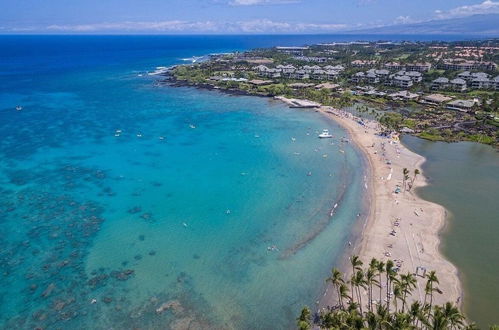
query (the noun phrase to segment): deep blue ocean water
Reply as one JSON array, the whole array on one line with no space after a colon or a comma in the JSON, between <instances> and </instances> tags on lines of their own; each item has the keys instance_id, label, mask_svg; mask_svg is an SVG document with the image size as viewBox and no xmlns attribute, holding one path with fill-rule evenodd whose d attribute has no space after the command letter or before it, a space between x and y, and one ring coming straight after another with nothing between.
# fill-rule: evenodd
<instances>
[{"instance_id":1,"label":"deep blue ocean water","mask_svg":"<svg viewBox=\"0 0 499 330\"><path fill-rule=\"evenodd\" d=\"M351 145L343 145L338 139L346 134L340 127L312 111L294 110L267 98L229 96L217 92L158 86L157 78L146 75L156 67L182 63L183 59L204 54L270 46L360 39L356 37L300 36L177 36L0 36L0 216L0 328L116 329L145 328L283 329L292 326L302 305L313 306L321 293L331 266L341 255L359 213L363 213L363 167L360 155ZM336 134L333 140L320 140L315 136L325 127ZM336 202L339 206L332 218L329 213Z\"/></svg>"}]
</instances>

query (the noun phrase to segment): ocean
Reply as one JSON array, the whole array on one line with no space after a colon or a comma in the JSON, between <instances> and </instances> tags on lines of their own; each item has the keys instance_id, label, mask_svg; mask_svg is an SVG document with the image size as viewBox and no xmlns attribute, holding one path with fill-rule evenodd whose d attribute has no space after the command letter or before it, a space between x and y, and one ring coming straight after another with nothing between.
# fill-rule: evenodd
<instances>
[{"instance_id":1,"label":"ocean","mask_svg":"<svg viewBox=\"0 0 499 330\"><path fill-rule=\"evenodd\" d=\"M442 39L436 36L318 36L0 36L0 234L3 242L0 251L0 328L128 329L133 328L162 329L202 328L229 329L290 329L304 304L313 308L323 292L329 271L342 257L353 229L365 213L363 181L365 167L362 156L354 146L340 142L346 131L314 111L291 109L271 99L228 95L214 91L158 86L158 77L147 75L157 67L186 63L194 56L277 45L296 45L335 41L368 40L423 40ZM317 133L327 127L336 138L326 141L317 139ZM331 209L338 204L331 218Z\"/></svg>"},{"instance_id":2,"label":"ocean","mask_svg":"<svg viewBox=\"0 0 499 330\"><path fill-rule=\"evenodd\" d=\"M273 38L219 37L4 36L0 38L0 228L2 243L0 254L0 328L128 329L143 328L285 329L293 326L303 305L314 307L325 286L324 281L335 261L342 256L353 227L363 213L363 158L353 146L339 142L347 133L337 125L314 111L291 109L272 99L226 95L218 92L158 86L158 77L147 75L157 67L183 63L192 56L268 45ZM316 135L327 127L336 138L322 141ZM298 37L289 37L294 44Z\"/></svg>"}]
</instances>

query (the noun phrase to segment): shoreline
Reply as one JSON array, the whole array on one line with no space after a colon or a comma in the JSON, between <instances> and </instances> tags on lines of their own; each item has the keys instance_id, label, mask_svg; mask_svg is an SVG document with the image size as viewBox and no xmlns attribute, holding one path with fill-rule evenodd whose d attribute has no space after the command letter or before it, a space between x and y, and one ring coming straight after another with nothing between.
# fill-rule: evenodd
<instances>
[{"instance_id":1,"label":"shoreline","mask_svg":"<svg viewBox=\"0 0 499 330\"><path fill-rule=\"evenodd\" d=\"M376 135L380 127L378 121L362 119L365 127L358 123L359 118L348 112L319 104L308 100L288 99L282 96L260 95L237 90L229 90L196 84L189 84L169 81L169 85L175 87L186 87L217 91L235 96L253 96L270 98L283 103L293 108L302 108L316 111L338 124L348 132L351 140L362 154L366 164L365 179L367 194L367 216L357 223L351 233L351 246L346 244L345 248L337 262L337 268L344 272L346 276L350 276L351 270L348 258L355 253L367 265L372 257L385 262L389 259L402 261L398 265L402 273L416 273L416 267L423 267L428 271L435 270L440 282L439 287L444 294L434 296L434 304L442 304L449 301L455 304L462 310L463 292L458 270L440 251L440 233L445 228L447 210L442 206L419 197L414 191L428 183L420 166L426 161L424 157L411 151L399 142ZM396 185L402 185L402 168L408 168L412 179L414 169L419 169L420 173L414 183L412 190L394 194ZM317 298L315 309L319 311L324 308L336 305L337 301L333 290L328 289L332 286L328 284L324 286L323 294ZM417 283L416 294L421 301L424 297L425 278L416 275ZM297 101L317 105L300 107L295 106ZM384 142L385 148L385 156L381 155L380 146ZM393 226L396 218L400 218L398 226ZM397 232L394 237L389 234L394 228ZM391 161L390 165L386 164L386 159ZM411 303L411 296L407 299Z\"/></svg>"},{"instance_id":2,"label":"shoreline","mask_svg":"<svg viewBox=\"0 0 499 330\"><path fill-rule=\"evenodd\" d=\"M357 236L351 249L346 249L339 268L349 277L350 272L348 254L357 254L366 265L372 257L385 262L389 259L401 261L398 264L402 273L416 273L416 267L425 267L427 271L435 270L440 281L440 287L444 294L435 296L434 301L437 305L449 301L458 305L462 310L462 290L458 269L443 256L439 249L440 241L440 232L445 228L447 211L443 206L422 199L413 191L428 184L420 167L425 160L423 156L412 152L398 141L376 135L380 125L374 121L363 120L364 126L357 122L358 118L345 111L323 106L318 111L347 130L352 140L363 154L369 168L367 172L369 211L367 218L356 231L351 232L353 237ZM408 168L412 179L413 170L417 168L421 173L417 176L411 191L403 191L398 194L393 193L398 183L402 187L402 168ZM334 290L329 290L328 284L318 306L319 309L336 305ZM416 291L417 299L422 299L424 294L425 279L416 275L418 286ZM395 236L390 235L391 229L396 231ZM384 141L384 156L381 146ZM392 164L385 163L388 158ZM399 225L395 225L397 217Z\"/></svg>"}]
</instances>

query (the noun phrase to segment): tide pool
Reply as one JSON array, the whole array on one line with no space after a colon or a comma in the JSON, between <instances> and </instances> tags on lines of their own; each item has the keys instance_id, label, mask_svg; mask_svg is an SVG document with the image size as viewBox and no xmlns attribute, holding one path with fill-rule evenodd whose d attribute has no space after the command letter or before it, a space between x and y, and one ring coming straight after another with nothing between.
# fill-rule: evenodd
<instances>
[{"instance_id":1,"label":"tide pool","mask_svg":"<svg viewBox=\"0 0 499 330\"><path fill-rule=\"evenodd\" d=\"M0 93L0 216L1 252L0 323L2 328L127 329L135 327L146 328L283 329L292 326L303 305L315 306L331 267L342 254L358 215L363 213L363 160L356 149L339 141L346 134L339 126L313 111L290 109L276 101L265 98L230 96L216 92L158 86L156 78L146 74L157 66L181 63L181 58L238 47L229 44L212 48L185 49L185 39L158 47L154 38L141 41L139 49L123 46L122 36L103 45L61 43L62 51L47 50L39 40L28 48L40 54L33 64L26 58L8 57L2 70ZM316 135L325 127L334 133L335 139L319 140ZM15 111L15 105L23 105L23 111ZM331 210L337 202L338 206L332 218Z\"/></svg>"}]
</instances>

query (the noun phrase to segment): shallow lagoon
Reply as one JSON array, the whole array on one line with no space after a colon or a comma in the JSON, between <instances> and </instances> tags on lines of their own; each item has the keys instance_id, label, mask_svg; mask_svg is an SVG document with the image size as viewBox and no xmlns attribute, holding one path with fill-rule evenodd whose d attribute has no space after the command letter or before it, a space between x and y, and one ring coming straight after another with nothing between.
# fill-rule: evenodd
<instances>
[{"instance_id":1,"label":"shallow lagoon","mask_svg":"<svg viewBox=\"0 0 499 330\"><path fill-rule=\"evenodd\" d=\"M446 226L442 234L441 248L445 256L458 267L460 278L464 287L464 309L466 314L482 328L487 328L490 324L499 324L499 315L497 311L497 302L499 298L499 286L497 279L499 241L496 236L499 231L499 205L496 200L499 193L499 152L490 146L471 142L448 143L442 142L432 142L408 136L401 141L411 150L424 156L427 160L423 165L423 169L431 184L417 191L424 198L443 205L448 211Z\"/></svg>"}]
</instances>

